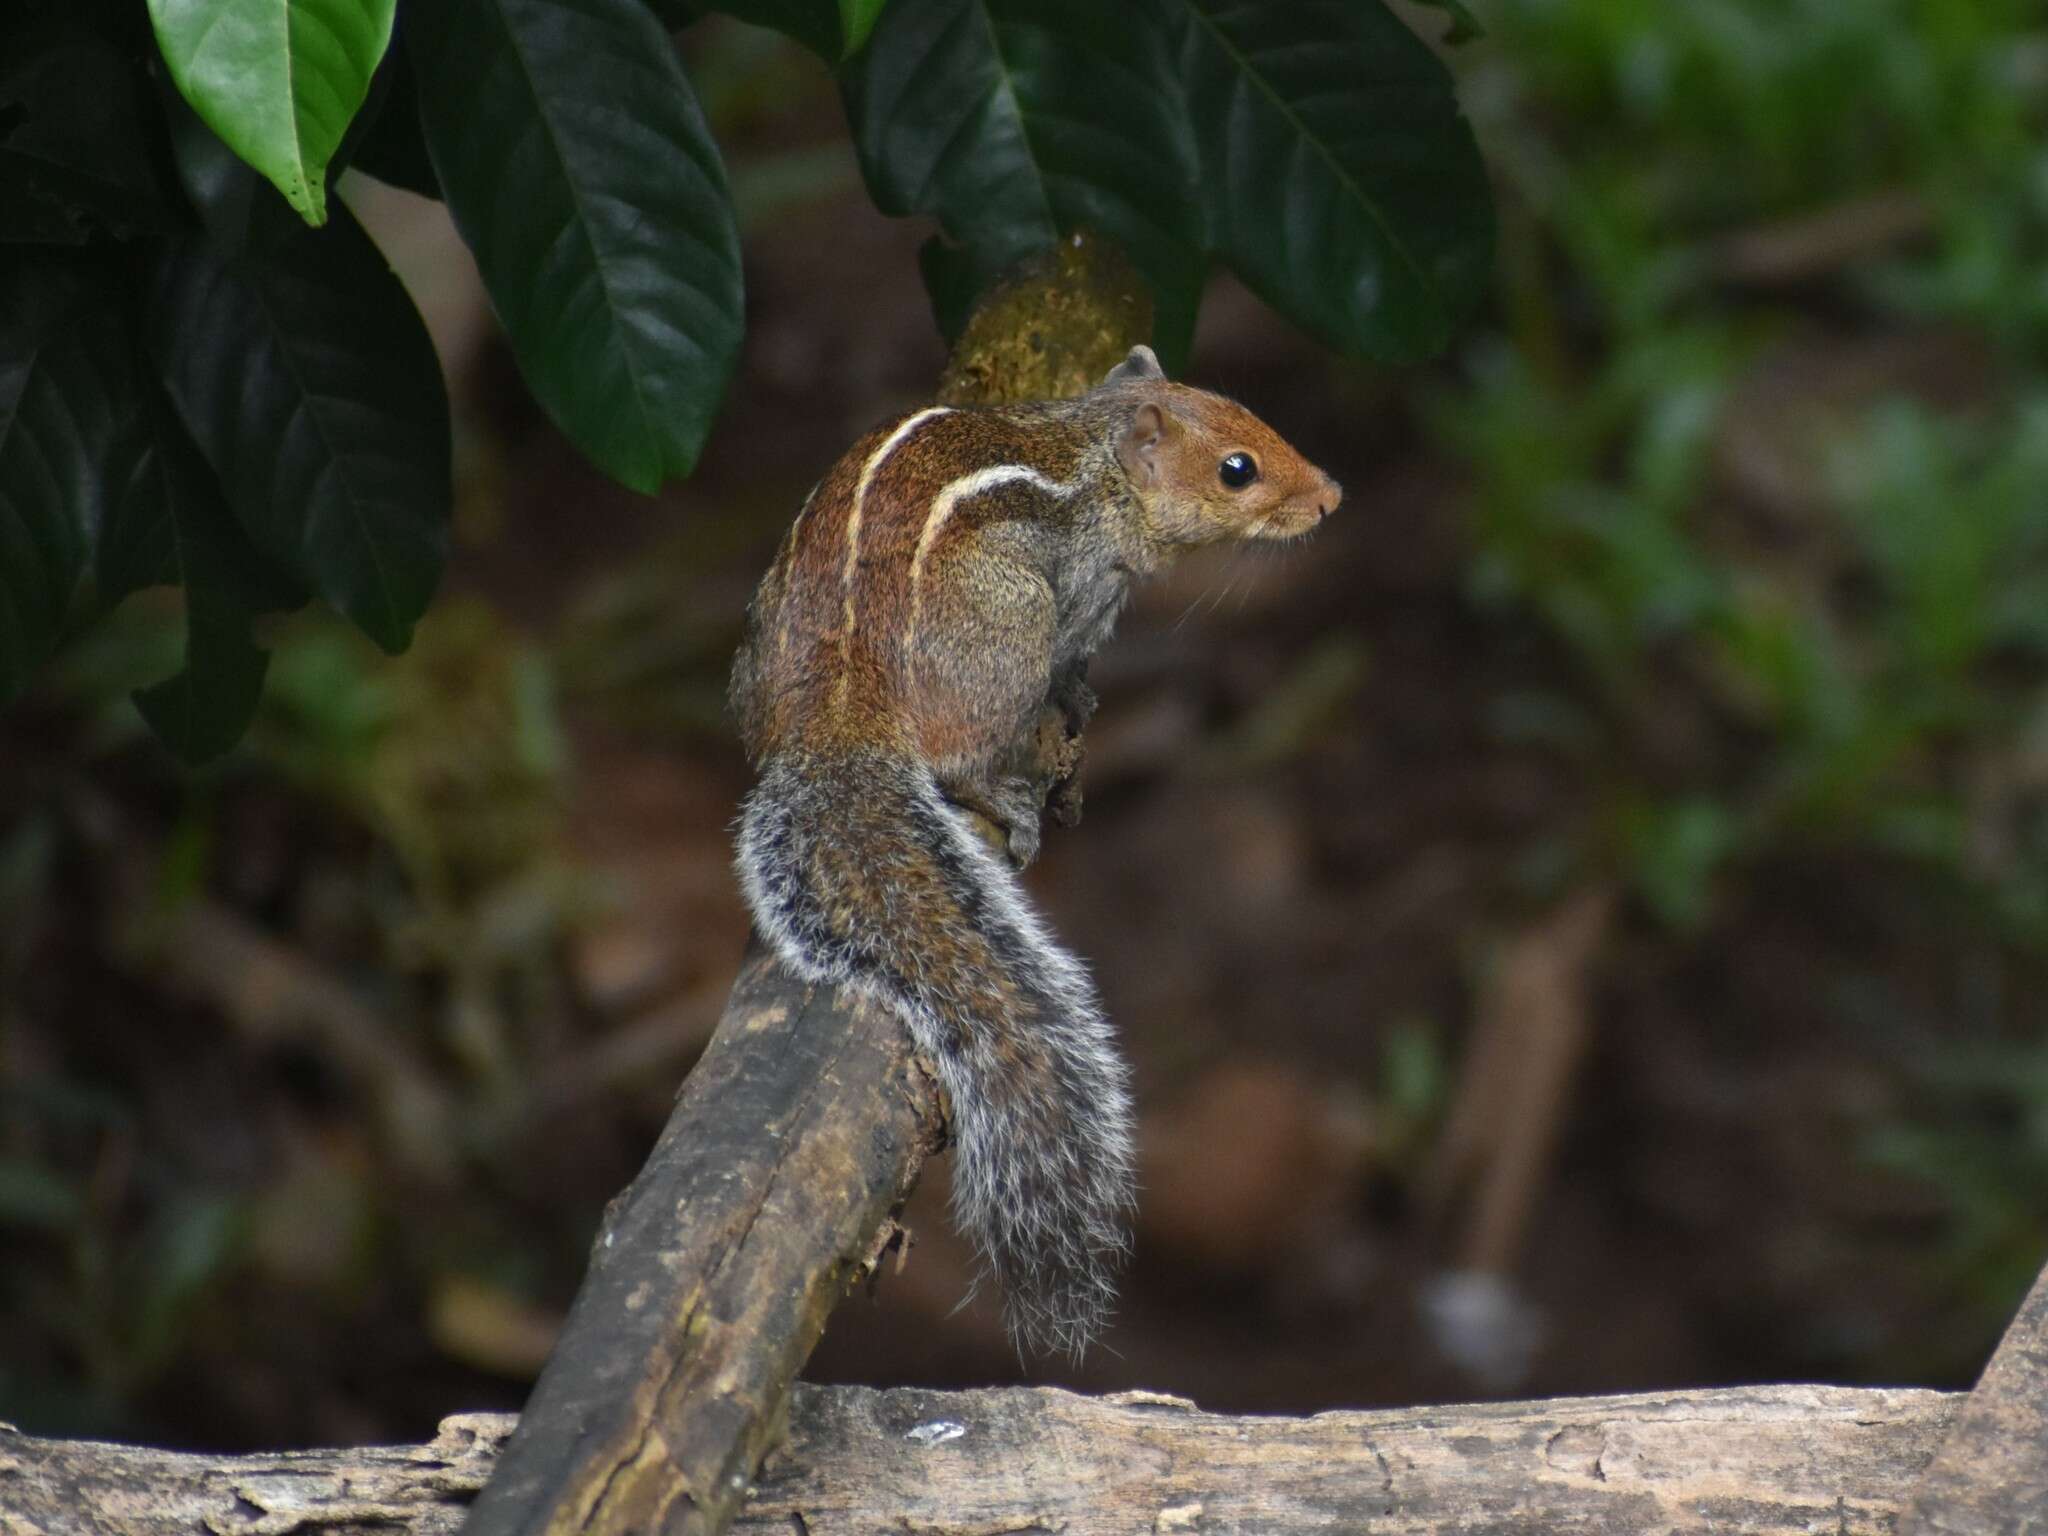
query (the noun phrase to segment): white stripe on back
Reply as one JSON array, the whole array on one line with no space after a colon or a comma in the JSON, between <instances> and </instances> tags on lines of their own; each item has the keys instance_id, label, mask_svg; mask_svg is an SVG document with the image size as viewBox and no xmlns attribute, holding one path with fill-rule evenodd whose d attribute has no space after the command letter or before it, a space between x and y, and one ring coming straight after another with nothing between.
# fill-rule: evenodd
<instances>
[{"instance_id":1,"label":"white stripe on back","mask_svg":"<svg viewBox=\"0 0 2048 1536\"><path fill-rule=\"evenodd\" d=\"M1002 484L1023 482L1059 496L1070 493L1072 485L1052 480L1037 469L1021 464L1001 464L978 469L947 484L935 497L914 551L910 572L910 614L904 637L906 651L912 642L921 613L921 577L931 551L960 503Z\"/></svg>"},{"instance_id":2,"label":"white stripe on back","mask_svg":"<svg viewBox=\"0 0 2048 1536\"><path fill-rule=\"evenodd\" d=\"M866 494L883 464L900 444L927 421L952 412L950 407L934 406L917 412L905 419L878 447L864 463L856 484L848 519L848 549L843 571L844 609L844 631L850 638L854 623L853 587L858 568L861 532Z\"/></svg>"}]
</instances>

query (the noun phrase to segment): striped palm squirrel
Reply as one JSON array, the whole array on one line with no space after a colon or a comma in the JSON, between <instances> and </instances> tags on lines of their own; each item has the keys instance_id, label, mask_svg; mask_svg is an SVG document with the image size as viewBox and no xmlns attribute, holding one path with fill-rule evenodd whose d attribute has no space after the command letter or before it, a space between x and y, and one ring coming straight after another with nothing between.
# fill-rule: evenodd
<instances>
[{"instance_id":1,"label":"striped palm squirrel","mask_svg":"<svg viewBox=\"0 0 2048 1536\"><path fill-rule=\"evenodd\" d=\"M897 1012L951 1097L955 1214L1005 1294L1009 1327L1020 1345L1079 1353L1108 1319L1134 1197L1133 1116L1125 1069L1087 973L1051 939L1015 875L1037 849L1039 802L1019 763L1047 701L1086 718L1085 662L1108 638L1131 585L1190 549L1224 540L1293 538L1336 508L1341 489L1252 414L1228 399L1167 381L1149 348L1137 347L1098 387L1075 399L981 408L927 407L878 426L834 465L807 498L752 602L730 690L746 750L760 777L740 816L737 869L759 931L785 964L808 981L853 985ZM1007 862L959 815L962 807L987 817L1009 840Z\"/></svg>"}]
</instances>

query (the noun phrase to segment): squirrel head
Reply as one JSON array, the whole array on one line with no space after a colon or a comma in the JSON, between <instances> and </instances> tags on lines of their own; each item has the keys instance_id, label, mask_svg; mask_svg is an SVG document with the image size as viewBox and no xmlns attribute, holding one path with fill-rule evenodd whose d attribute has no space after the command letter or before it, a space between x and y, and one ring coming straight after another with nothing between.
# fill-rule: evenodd
<instances>
[{"instance_id":1,"label":"squirrel head","mask_svg":"<svg viewBox=\"0 0 2048 1536\"><path fill-rule=\"evenodd\" d=\"M1146 535L1163 548L1188 548L1231 539L1295 537L1317 526L1341 502L1341 486L1302 456L1257 416L1225 397L1168 381L1150 347L1136 346L1099 386L1127 411L1115 451L1143 510Z\"/></svg>"}]
</instances>

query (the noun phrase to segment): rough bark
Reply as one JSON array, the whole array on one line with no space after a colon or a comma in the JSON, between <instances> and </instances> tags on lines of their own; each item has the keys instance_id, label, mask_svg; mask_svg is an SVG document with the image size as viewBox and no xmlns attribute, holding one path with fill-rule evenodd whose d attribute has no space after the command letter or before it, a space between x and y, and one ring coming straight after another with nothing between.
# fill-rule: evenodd
<instances>
[{"instance_id":1,"label":"rough bark","mask_svg":"<svg viewBox=\"0 0 2048 1536\"><path fill-rule=\"evenodd\" d=\"M1139 1393L1099 1399L1030 1388L956 1393L797 1386L790 1407L787 1442L744 1495L733 1529L768 1536L978 1536L1038 1532L1099 1536L1181 1532L1342 1532L1472 1536L1565 1532L1583 1536L1867 1536L1895 1530L1901 1506L1957 1414L1960 1398L1936 1392L1792 1386L1277 1418L1208 1415L1177 1399ZM0 1533L58 1536L283 1536L316 1530L338 1536L443 1536L454 1531L513 1427L508 1416L451 1417L428 1446L219 1458L0 1434Z\"/></svg>"},{"instance_id":2,"label":"rough bark","mask_svg":"<svg viewBox=\"0 0 2048 1536\"><path fill-rule=\"evenodd\" d=\"M1900 1530L1908 1536L2015 1536L2048 1530L2048 1269L2043 1269L1915 1490Z\"/></svg>"},{"instance_id":3,"label":"rough bark","mask_svg":"<svg viewBox=\"0 0 2048 1536\"><path fill-rule=\"evenodd\" d=\"M915 1063L896 1019L857 1000L801 984L756 950L745 964L716 1037L687 1081L663 1136L636 1181L607 1211L582 1288L505 1454L466 1528L475 1536L610 1531L713 1532L724 1528L781 1424L788 1390L838 1299L863 1270L940 1133L935 1092Z\"/></svg>"}]
</instances>

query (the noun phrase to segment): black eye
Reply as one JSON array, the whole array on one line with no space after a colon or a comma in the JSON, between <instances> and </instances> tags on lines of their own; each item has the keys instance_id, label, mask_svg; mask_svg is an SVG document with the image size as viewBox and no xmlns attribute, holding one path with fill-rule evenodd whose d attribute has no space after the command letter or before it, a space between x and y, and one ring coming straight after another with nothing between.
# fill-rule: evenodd
<instances>
[{"instance_id":1,"label":"black eye","mask_svg":"<svg viewBox=\"0 0 2048 1536\"><path fill-rule=\"evenodd\" d=\"M1219 477L1223 485L1232 489L1241 489L1250 484L1258 477L1257 464L1250 455L1242 452L1236 452L1224 457L1219 468Z\"/></svg>"}]
</instances>

